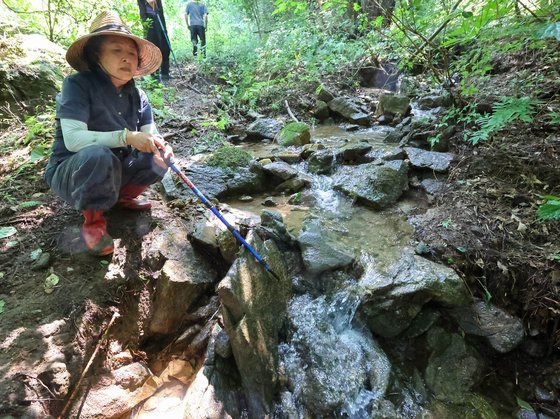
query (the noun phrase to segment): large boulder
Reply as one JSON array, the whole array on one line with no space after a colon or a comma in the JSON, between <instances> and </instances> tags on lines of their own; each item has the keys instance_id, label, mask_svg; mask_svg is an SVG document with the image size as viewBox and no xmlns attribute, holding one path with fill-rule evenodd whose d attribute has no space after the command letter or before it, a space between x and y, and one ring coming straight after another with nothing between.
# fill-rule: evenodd
<instances>
[{"instance_id":1,"label":"large boulder","mask_svg":"<svg viewBox=\"0 0 560 419\"><path fill-rule=\"evenodd\" d=\"M339 115L343 118L353 123L363 125L367 125L369 122L369 115L366 113L358 106L356 102L347 98L339 97L334 99L328 103L330 110Z\"/></svg>"},{"instance_id":2,"label":"large boulder","mask_svg":"<svg viewBox=\"0 0 560 419\"><path fill-rule=\"evenodd\" d=\"M194 164L185 169L185 173L203 194L208 198L220 198L240 195L257 193L265 190L265 178L261 165L253 161L246 167L239 167L234 170L200 164ZM185 185L182 189L188 189L185 194L192 197L192 192Z\"/></svg>"},{"instance_id":3,"label":"large boulder","mask_svg":"<svg viewBox=\"0 0 560 419\"><path fill-rule=\"evenodd\" d=\"M506 353L516 348L522 341L525 335L524 326L520 319L509 314L495 306L480 300L471 306L459 307L449 311L465 333L486 337L490 346L500 353Z\"/></svg>"},{"instance_id":4,"label":"large boulder","mask_svg":"<svg viewBox=\"0 0 560 419\"><path fill-rule=\"evenodd\" d=\"M230 232L222 221L209 209L204 212L204 217L196 224L195 228L190 237L194 244L201 247L206 252L213 255L220 256L228 263L233 263L237 255L237 251L240 245L234 235ZM259 216L250 212L237 209L225 204L220 204L218 210L226 221L243 235L247 234L249 228L256 226L260 221Z\"/></svg>"},{"instance_id":5,"label":"large boulder","mask_svg":"<svg viewBox=\"0 0 560 419\"><path fill-rule=\"evenodd\" d=\"M83 388L88 390L87 397L83 396L78 398L84 402L76 404L67 417L77 417L89 419L110 419L122 417L132 410L135 406L152 395L158 389L155 383L151 386L144 386L145 382L150 379L151 373L147 366L140 362L136 362L125 366L111 372L99 375L88 379L88 383Z\"/></svg>"},{"instance_id":6,"label":"large boulder","mask_svg":"<svg viewBox=\"0 0 560 419\"><path fill-rule=\"evenodd\" d=\"M373 266L367 266L360 281L364 294L361 310L370 328L374 333L387 337L393 337L407 329L426 303L432 301L446 307L450 307L468 305L469 295L462 280L451 268L433 262L414 254L411 249L407 249L399 260L388 269L386 273L378 272Z\"/></svg>"},{"instance_id":7,"label":"large boulder","mask_svg":"<svg viewBox=\"0 0 560 419\"><path fill-rule=\"evenodd\" d=\"M153 269L161 269L153 299L153 306L147 334L165 334L174 332L178 330L189 308L201 295L217 281L217 274L214 267L203 257L195 252L187 238L187 228L179 222L174 222L169 225L154 232L154 240L149 248L144 251L144 261Z\"/></svg>"},{"instance_id":8,"label":"large boulder","mask_svg":"<svg viewBox=\"0 0 560 419\"><path fill-rule=\"evenodd\" d=\"M247 139L257 141L264 139L275 139L278 134L282 128L283 124L279 121L275 119L271 118L259 118L247 127Z\"/></svg>"},{"instance_id":9,"label":"large boulder","mask_svg":"<svg viewBox=\"0 0 560 419\"><path fill-rule=\"evenodd\" d=\"M401 160L394 160L381 165L370 163L357 166L345 166L339 169L334 177L334 188L343 192L376 209L381 209L394 204L408 187L408 166Z\"/></svg>"},{"instance_id":10,"label":"large boulder","mask_svg":"<svg viewBox=\"0 0 560 419\"><path fill-rule=\"evenodd\" d=\"M330 243L327 239L321 223L318 219L314 219L305 223L302 231L297 239L301 249L303 261L307 271L313 274L317 274L328 270L332 270L345 267L351 264L354 260L353 256L336 247L335 243Z\"/></svg>"},{"instance_id":11,"label":"large boulder","mask_svg":"<svg viewBox=\"0 0 560 419\"><path fill-rule=\"evenodd\" d=\"M184 409L184 419L213 418L237 418L242 416L243 406L243 396L238 381L232 378L238 375L234 364L223 359L218 353L218 343L219 337L223 332L219 326L215 325L211 333L203 363L188 388L182 402Z\"/></svg>"},{"instance_id":12,"label":"large boulder","mask_svg":"<svg viewBox=\"0 0 560 419\"><path fill-rule=\"evenodd\" d=\"M13 114L23 117L27 114L33 114L41 112L41 108L47 104L52 103L55 96L60 90L64 76L63 71L69 69L64 58L65 53L64 49L40 35L34 34L15 34L9 37L0 37L0 103L7 106ZM4 110L0 108L0 116L4 116Z\"/></svg>"},{"instance_id":13,"label":"large boulder","mask_svg":"<svg viewBox=\"0 0 560 419\"><path fill-rule=\"evenodd\" d=\"M407 154L411 164L414 167L422 169L429 169L438 172L444 172L449 170L450 166L454 159L454 155L450 153L427 151L419 148L409 147L405 147L404 149Z\"/></svg>"},{"instance_id":14,"label":"large boulder","mask_svg":"<svg viewBox=\"0 0 560 419\"><path fill-rule=\"evenodd\" d=\"M278 387L278 355L279 333L286 316L287 304L291 294L291 282L286 276L286 270L283 257L272 240L261 240L252 230L246 240L266 261L279 278L275 278L263 268L247 250L243 251L218 286L218 293L221 303L221 311L225 329L230 339L233 353L241 378L243 388L245 392L250 417L263 417L270 412Z\"/></svg>"},{"instance_id":15,"label":"large boulder","mask_svg":"<svg viewBox=\"0 0 560 419\"><path fill-rule=\"evenodd\" d=\"M278 134L277 139L279 144L283 146L301 146L310 143L310 127L306 123L300 122L291 122L284 127Z\"/></svg>"},{"instance_id":16,"label":"large boulder","mask_svg":"<svg viewBox=\"0 0 560 419\"><path fill-rule=\"evenodd\" d=\"M402 117L407 116L411 109L410 104L410 100L407 96L392 94L382 94L379 98L378 114L381 114L391 116L397 116L397 115Z\"/></svg>"}]
</instances>

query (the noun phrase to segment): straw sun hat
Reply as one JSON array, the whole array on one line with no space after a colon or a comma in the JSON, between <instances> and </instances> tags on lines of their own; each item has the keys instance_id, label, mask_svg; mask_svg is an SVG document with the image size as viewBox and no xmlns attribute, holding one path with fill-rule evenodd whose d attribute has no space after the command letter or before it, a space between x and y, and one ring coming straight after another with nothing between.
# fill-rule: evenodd
<instances>
[{"instance_id":1,"label":"straw sun hat","mask_svg":"<svg viewBox=\"0 0 560 419\"><path fill-rule=\"evenodd\" d=\"M160 67L162 60L162 56L161 52L157 46L150 42L133 34L130 30L122 21L117 13L113 11L103 11L95 18L90 27L90 33L79 38L68 48L66 55L66 59L73 68L79 71L83 71L88 69L87 61L84 55L84 48L89 40L94 37L101 35L113 35L125 37L133 40L138 45L139 55L139 66L134 76L142 76L150 74Z\"/></svg>"}]
</instances>

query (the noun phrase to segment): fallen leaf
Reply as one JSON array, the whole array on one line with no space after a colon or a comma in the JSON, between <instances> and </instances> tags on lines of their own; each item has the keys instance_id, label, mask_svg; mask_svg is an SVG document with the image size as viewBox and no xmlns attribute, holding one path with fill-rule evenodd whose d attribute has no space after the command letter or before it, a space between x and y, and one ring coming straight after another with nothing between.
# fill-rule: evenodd
<instances>
[{"instance_id":1,"label":"fallen leaf","mask_svg":"<svg viewBox=\"0 0 560 419\"><path fill-rule=\"evenodd\" d=\"M504 275L506 275L508 274L508 270L507 266L506 266L499 261L497 263L498 268L501 270Z\"/></svg>"},{"instance_id":2,"label":"fallen leaf","mask_svg":"<svg viewBox=\"0 0 560 419\"><path fill-rule=\"evenodd\" d=\"M59 278L56 274L52 273L45 279L45 280L43 285L45 293L49 294L53 292L56 286L59 282Z\"/></svg>"},{"instance_id":3,"label":"fallen leaf","mask_svg":"<svg viewBox=\"0 0 560 419\"><path fill-rule=\"evenodd\" d=\"M520 220L517 228L517 232L518 231L522 233L526 232L527 231L527 227L524 223L523 224Z\"/></svg>"}]
</instances>

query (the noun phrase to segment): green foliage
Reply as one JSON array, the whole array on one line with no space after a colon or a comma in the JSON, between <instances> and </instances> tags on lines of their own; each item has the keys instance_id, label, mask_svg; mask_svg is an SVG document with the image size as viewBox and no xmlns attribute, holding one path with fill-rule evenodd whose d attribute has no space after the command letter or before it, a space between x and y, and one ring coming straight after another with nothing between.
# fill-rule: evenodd
<instances>
[{"instance_id":1,"label":"green foliage","mask_svg":"<svg viewBox=\"0 0 560 419\"><path fill-rule=\"evenodd\" d=\"M538 207L537 214L538 218L542 221L551 220L560 220L560 197L550 195L548 196L544 196L544 198L547 201Z\"/></svg>"},{"instance_id":2,"label":"green foliage","mask_svg":"<svg viewBox=\"0 0 560 419\"><path fill-rule=\"evenodd\" d=\"M163 119L165 117L170 116L170 110L167 105L175 99L176 90L168 87L160 83L155 79L150 77L147 77L142 80L138 81L138 85L144 90L147 95L154 114L158 117Z\"/></svg>"},{"instance_id":3,"label":"green foliage","mask_svg":"<svg viewBox=\"0 0 560 419\"><path fill-rule=\"evenodd\" d=\"M510 123L517 120L524 122L532 122L532 117L535 112L535 105L541 103L528 97L514 98L516 97L502 97L500 101L493 106L493 114L480 116L477 122L480 126L480 130L467 132L465 134L465 140L469 141L474 145L481 141L485 141L495 132L505 127Z\"/></svg>"},{"instance_id":4,"label":"green foliage","mask_svg":"<svg viewBox=\"0 0 560 419\"><path fill-rule=\"evenodd\" d=\"M227 146L228 144L224 138L220 134L216 133L211 133L204 135L198 140L196 145L192 151L196 154L213 151L223 146Z\"/></svg>"},{"instance_id":5,"label":"green foliage","mask_svg":"<svg viewBox=\"0 0 560 419\"><path fill-rule=\"evenodd\" d=\"M252 159L252 155L245 150L227 145L217 149L214 152L206 162L208 165L231 169L247 166Z\"/></svg>"}]
</instances>

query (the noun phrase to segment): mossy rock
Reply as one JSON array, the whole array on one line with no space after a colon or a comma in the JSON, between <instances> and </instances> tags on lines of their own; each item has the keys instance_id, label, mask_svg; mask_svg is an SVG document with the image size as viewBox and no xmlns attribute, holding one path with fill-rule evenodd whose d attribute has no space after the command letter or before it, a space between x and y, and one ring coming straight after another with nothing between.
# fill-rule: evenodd
<instances>
[{"instance_id":1,"label":"mossy rock","mask_svg":"<svg viewBox=\"0 0 560 419\"><path fill-rule=\"evenodd\" d=\"M310 143L310 127L305 123L297 122L293 122L288 124L282 129L278 135L278 143L283 146L292 146L294 145L299 146L304 145Z\"/></svg>"},{"instance_id":2,"label":"mossy rock","mask_svg":"<svg viewBox=\"0 0 560 419\"><path fill-rule=\"evenodd\" d=\"M217 148L205 163L211 166L233 169L235 168L248 166L252 159L252 155L246 151L236 147L228 146Z\"/></svg>"}]
</instances>

